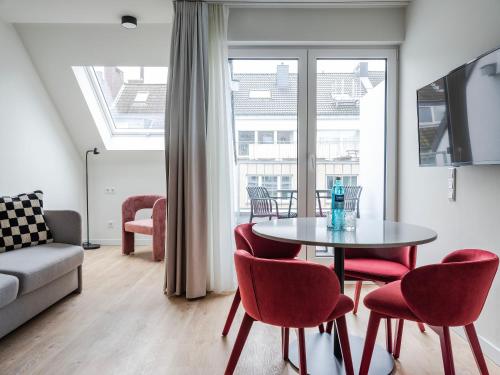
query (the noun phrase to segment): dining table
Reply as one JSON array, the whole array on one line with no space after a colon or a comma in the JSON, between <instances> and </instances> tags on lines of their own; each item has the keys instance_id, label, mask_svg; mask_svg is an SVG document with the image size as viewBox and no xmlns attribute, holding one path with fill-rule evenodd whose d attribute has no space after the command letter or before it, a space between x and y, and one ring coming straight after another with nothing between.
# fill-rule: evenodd
<instances>
[{"instance_id":1,"label":"dining table","mask_svg":"<svg viewBox=\"0 0 500 375\"><path fill-rule=\"evenodd\" d=\"M379 249L425 244L433 241L437 238L437 234L434 230L420 226L387 220L365 219L356 219L355 231L334 231L327 227L326 217L299 217L259 222L252 227L253 232L259 236L276 241L313 246L329 247L334 249L334 269L339 280L341 293L344 293L345 279L344 267L345 249L381 248ZM335 374L344 374L342 355L336 330L331 334L316 330L307 333L306 340L308 373L312 375ZM373 375L390 374L394 367L394 360L391 354L383 347L376 345L373 354L369 374ZM349 334L349 338L355 374L359 370L365 338ZM289 361L295 368L299 368L299 357L297 340L290 343Z\"/></svg>"}]
</instances>

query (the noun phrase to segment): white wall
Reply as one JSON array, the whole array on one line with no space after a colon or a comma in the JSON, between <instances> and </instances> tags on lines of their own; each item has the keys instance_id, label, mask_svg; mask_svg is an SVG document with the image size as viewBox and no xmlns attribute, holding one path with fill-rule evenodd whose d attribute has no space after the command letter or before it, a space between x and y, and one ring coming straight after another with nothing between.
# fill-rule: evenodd
<instances>
[{"instance_id":1,"label":"white wall","mask_svg":"<svg viewBox=\"0 0 500 375\"><path fill-rule=\"evenodd\" d=\"M289 44L293 43L306 44L340 44L345 45L366 44L398 44L404 40L404 8L357 8L353 9L341 8L319 8L313 9L291 8L234 8L230 10L228 29L228 38L230 42L239 44L244 43Z\"/></svg>"},{"instance_id":2,"label":"white wall","mask_svg":"<svg viewBox=\"0 0 500 375\"><path fill-rule=\"evenodd\" d=\"M106 151L73 73L71 67L84 65L155 66L168 66L171 24L140 24L136 30L126 30L118 24L17 24L16 28L19 32L47 88L57 105L63 120L76 144L79 152L83 157L85 150L98 146L102 154L89 156L90 204L90 230L91 240L105 244L120 244L121 203L129 196L148 193L165 194L164 151ZM107 187L115 188L115 193L110 195L104 192ZM140 236L140 242L150 242L150 237ZM113 228L108 227L109 220L114 223ZM148 213L144 213L138 217L146 217Z\"/></svg>"},{"instance_id":3,"label":"white wall","mask_svg":"<svg viewBox=\"0 0 500 375\"><path fill-rule=\"evenodd\" d=\"M408 9L407 14L406 40L402 45L400 59L400 117L399 150L399 217L401 221L429 226L438 232L438 240L431 244L419 247L418 265L437 262L453 250L463 248L484 248L500 254L500 196L500 166L488 166L460 167L457 172L457 201L452 203L447 200L447 168L418 168L417 116L416 111L416 90L442 76L455 67L500 44L500 2L493 0L470 1L466 0L415 0ZM477 326L483 348L496 362L500 362L500 276L497 275L488 300Z\"/></svg>"},{"instance_id":4,"label":"white wall","mask_svg":"<svg viewBox=\"0 0 500 375\"><path fill-rule=\"evenodd\" d=\"M59 115L41 81L18 35L12 25L0 22L0 150L0 195L9 195L41 189L45 195L45 209L73 209L81 212L83 205L83 163L63 124Z\"/></svg>"}]
</instances>

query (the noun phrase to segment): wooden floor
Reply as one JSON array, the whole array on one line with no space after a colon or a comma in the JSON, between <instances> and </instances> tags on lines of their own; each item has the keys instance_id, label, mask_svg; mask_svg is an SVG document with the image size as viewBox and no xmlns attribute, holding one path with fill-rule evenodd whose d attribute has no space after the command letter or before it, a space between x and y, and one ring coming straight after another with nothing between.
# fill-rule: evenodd
<instances>
[{"instance_id":1,"label":"wooden floor","mask_svg":"<svg viewBox=\"0 0 500 375\"><path fill-rule=\"evenodd\" d=\"M168 298L162 294L163 276L163 264L151 262L149 250L141 249L133 256L122 256L117 247L105 247L99 250L86 252L83 277L84 287L82 294L69 296L0 341L0 374L87 374L222 374L234 342L241 316L241 308L235 320L235 325L227 338L223 339L220 334L233 295L211 295L202 300L188 301L182 298ZM279 329L256 323L250 335L237 368L237 374L296 374L295 370L281 360ZM396 374L443 374L438 336L431 332L421 334L415 324L408 323L405 328L401 357L396 363ZM452 339L457 374L478 374L477 369L467 343L454 334ZM348 324L350 330L362 334L366 330L367 310L362 306L357 317L349 313ZM488 360L490 374L500 374L500 369ZM381 329L379 340L383 343L384 336ZM349 285L347 293L352 295L353 290Z\"/></svg>"}]
</instances>

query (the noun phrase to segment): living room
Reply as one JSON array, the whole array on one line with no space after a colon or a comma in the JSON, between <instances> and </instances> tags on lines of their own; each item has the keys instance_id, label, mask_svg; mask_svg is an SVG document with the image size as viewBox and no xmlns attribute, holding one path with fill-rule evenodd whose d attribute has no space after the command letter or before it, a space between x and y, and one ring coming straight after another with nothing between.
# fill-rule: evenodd
<instances>
[{"instance_id":1,"label":"living room","mask_svg":"<svg viewBox=\"0 0 500 375\"><path fill-rule=\"evenodd\" d=\"M189 374L395 373L408 374L500 373L500 283L495 276L500 245L497 227L499 169L498 140L498 82L477 87L473 82L500 77L500 5L496 0L279 1L131 1L0 0L0 156L0 374L148 373Z\"/></svg>"}]
</instances>

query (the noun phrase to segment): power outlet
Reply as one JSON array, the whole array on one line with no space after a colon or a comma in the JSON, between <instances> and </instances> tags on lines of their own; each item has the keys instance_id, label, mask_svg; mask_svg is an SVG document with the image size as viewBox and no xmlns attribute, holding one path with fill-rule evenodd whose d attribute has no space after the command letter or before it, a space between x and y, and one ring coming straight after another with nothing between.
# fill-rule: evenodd
<instances>
[{"instance_id":1,"label":"power outlet","mask_svg":"<svg viewBox=\"0 0 500 375\"><path fill-rule=\"evenodd\" d=\"M107 223L108 230L109 229L113 229L114 227L114 222L113 220L109 220Z\"/></svg>"},{"instance_id":2,"label":"power outlet","mask_svg":"<svg viewBox=\"0 0 500 375\"><path fill-rule=\"evenodd\" d=\"M116 191L114 187L106 187L105 189L105 193L108 194L115 194Z\"/></svg>"}]
</instances>

